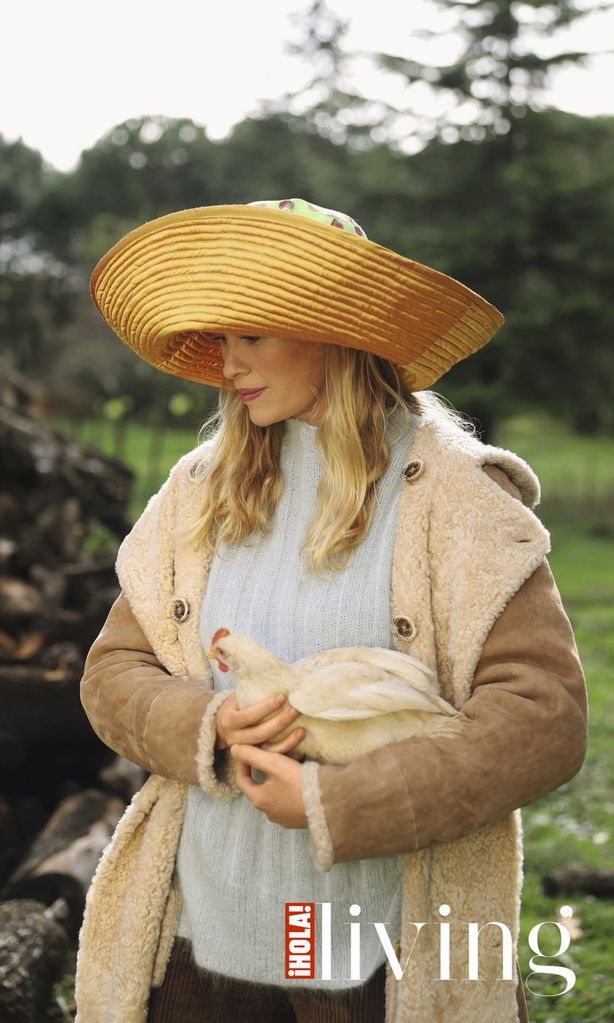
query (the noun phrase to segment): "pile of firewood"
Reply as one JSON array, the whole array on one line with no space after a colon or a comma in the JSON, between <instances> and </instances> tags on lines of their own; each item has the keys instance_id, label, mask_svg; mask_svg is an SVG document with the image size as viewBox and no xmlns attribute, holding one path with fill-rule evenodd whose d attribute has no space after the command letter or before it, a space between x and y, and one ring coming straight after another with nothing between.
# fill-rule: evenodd
<instances>
[{"instance_id":1,"label":"pile of firewood","mask_svg":"<svg viewBox=\"0 0 614 1023\"><path fill-rule=\"evenodd\" d=\"M126 512L133 477L124 466L52 430L40 415L44 394L8 366L0 365L0 826L0 1021L10 1023L45 1021L51 985L61 974L78 932L86 892L101 853L128 801L145 778L142 770L120 761L97 740L79 702L79 684L85 658L118 592L114 566L118 543L130 528Z\"/></svg>"}]
</instances>

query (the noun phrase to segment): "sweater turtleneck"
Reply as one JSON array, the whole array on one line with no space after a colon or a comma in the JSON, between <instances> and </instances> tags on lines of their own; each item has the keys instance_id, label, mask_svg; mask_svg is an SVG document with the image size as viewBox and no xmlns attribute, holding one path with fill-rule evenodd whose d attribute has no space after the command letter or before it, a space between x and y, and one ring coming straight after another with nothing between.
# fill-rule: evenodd
<instances>
[{"instance_id":1,"label":"sweater turtleneck","mask_svg":"<svg viewBox=\"0 0 614 1023\"><path fill-rule=\"evenodd\" d=\"M330 902L332 918L332 980L310 980L310 988L346 988L365 981L386 958L373 923L383 921L393 941L400 929L402 857L389 857L336 864L326 873L317 872L310 855L308 829L286 829L271 822L242 795L230 800L218 800L196 786L190 786L176 869L183 901L177 934L191 940L196 963L211 971L257 982L287 986L297 982L284 978L284 904L292 901ZM377 500L370 528L358 547L351 552L344 570L328 570L320 577L306 571L301 545L315 508L322 467L317 428L303 420L287 418L280 459L283 487L269 534L253 544L220 544L214 554L201 607L201 640L207 650L214 631L221 626L248 634L289 663L324 649L360 645L391 647L390 587L397 504L402 482L401 472L413 443L416 421L412 419L409 430L395 430L401 419L398 408L388 417L387 432L390 448L389 464L376 484ZM361 981L351 980L349 956L349 906L361 905ZM216 692L235 688L234 674L220 672L216 661L211 662ZM319 916L317 912L316 937L319 944Z\"/></svg>"}]
</instances>

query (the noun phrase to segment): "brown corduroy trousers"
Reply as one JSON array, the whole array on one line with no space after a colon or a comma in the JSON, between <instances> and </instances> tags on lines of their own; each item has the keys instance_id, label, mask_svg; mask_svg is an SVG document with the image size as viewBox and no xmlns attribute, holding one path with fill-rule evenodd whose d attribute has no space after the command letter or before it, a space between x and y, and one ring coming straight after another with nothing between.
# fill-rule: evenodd
<instances>
[{"instance_id":1,"label":"brown corduroy trousers","mask_svg":"<svg viewBox=\"0 0 614 1023\"><path fill-rule=\"evenodd\" d=\"M211 973L199 967L194 961L190 941L176 937L162 985L151 991L147 1023L385 1023L385 964L381 966L366 983L342 992L301 987L284 988L241 981Z\"/></svg>"}]
</instances>

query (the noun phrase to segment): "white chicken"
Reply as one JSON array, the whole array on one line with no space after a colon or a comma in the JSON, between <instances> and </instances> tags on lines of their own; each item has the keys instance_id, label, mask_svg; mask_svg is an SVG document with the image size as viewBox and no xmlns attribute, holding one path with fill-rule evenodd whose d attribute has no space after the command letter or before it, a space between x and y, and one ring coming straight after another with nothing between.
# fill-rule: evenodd
<instances>
[{"instance_id":1,"label":"white chicken","mask_svg":"<svg viewBox=\"0 0 614 1023\"><path fill-rule=\"evenodd\" d=\"M305 737L294 751L320 763L344 765L359 756L390 743L420 735L454 736L460 731L462 715L434 691L435 675L427 666L412 656L395 650L376 647L335 648L302 658L292 664L287 663L248 636L220 628L213 635L207 657L217 660L221 671L233 671L236 679L236 695L239 708L246 709L278 692L284 693L289 704L300 712L300 716L281 734L285 735L299 726L305 729Z\"/></svg>"}]
</instances>

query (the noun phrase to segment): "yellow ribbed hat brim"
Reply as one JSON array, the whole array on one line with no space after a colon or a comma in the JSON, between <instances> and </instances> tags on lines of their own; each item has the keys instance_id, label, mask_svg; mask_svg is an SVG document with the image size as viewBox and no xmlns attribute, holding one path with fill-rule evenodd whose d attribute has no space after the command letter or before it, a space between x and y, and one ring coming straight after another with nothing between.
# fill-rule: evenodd
<instances>
[{"instance_id":1,"label":"yellow ribbed hat brim","mask_svg":"<svg viewBox=\"0 0 614 1023\"><path fill-rule=\"evenodd\" d=\"M431 386L453 366L485 345L504 322L502 314L475 292L446 275L404 257L376 243L325 224L276 209L227 204L186 210L152 220L124 236L96 265L90 283L92 296L102 315L122 341L153 366L172 375L216 386L229 386L223 376L220 344L203 337L200 332L248 334L336 344L370 351L402 367L405 380L414 391Z\"/></svg>"}]
</instances>

